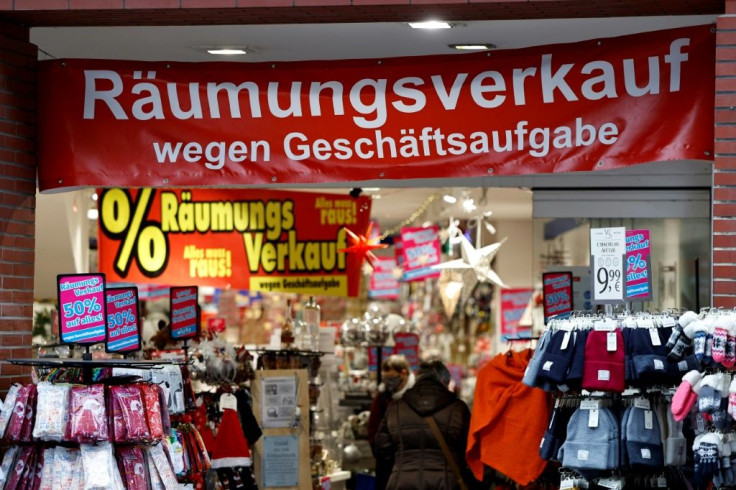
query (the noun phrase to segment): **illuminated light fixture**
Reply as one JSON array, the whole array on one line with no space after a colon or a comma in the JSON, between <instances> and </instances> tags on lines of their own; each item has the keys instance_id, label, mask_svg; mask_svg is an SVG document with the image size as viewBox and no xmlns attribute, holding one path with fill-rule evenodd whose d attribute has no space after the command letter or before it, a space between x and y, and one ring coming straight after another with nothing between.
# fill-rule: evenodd
<instances>
[{"instance_id":1,"label":"illuminated light fixture","mask_svg":"<svg viewBox=\"0 0 736 490\"><path fill-rule=\"evenodd\" d=\"M88 219L93 220L97 220L99 216L99 214L98 209L94 208L90 208L89 210L88 208L87 215Z\"/></svg>"},{"instance_id":2,"label":"illuminated light fixture","mask_svg":"<svg viewBox=\"0 0 736 490\"><path fill-rule=\"evenodd\" d=\"M458 50L488 50L495 49L496 45L489 43L478 43L476 44L453 44L447 45L451 48Z\"/></svg>"},{"instance_id":3,"label":"illuminated light fixture","mask_svg":"<svg viewBox=\"0 0 736 490\"><path fill-rule=\"evenodd\" d=\"M214 55L224 55L228 56L237 55L242 55L246 54L246 50L241 48L210 48L212 49L207 49L207 53Z\"/></svg>"},{"instance_id":4,"label":"illuminated light fixture","mask_svg":"<svg viewBox=\"0 0 736 490\"><path fill-rule=\"evenodd\" d=\"M453 27L449 22L444 21L430 20L429 21L413 22L409 22L408 24L411 28L418 29L448 29Z\"/></svg>"},{"instance_id":5,"label":"illuminated light fixture","mask_svg":"<svg viewBox=\"0 0 736 490\"><path fill-rule=\"evenodd\" d=\"M382 189L379 187L365 187L364 186L363 191L368 192L378 192Z\"/></svg>"},{"instance_id":6,"label":"illuminated light fixture","mask_svg":"<svg viewBox=\"0 0 736 490\"><path fill-rule=\"evenodd\" d=\"M92 197L92 200L97 201L98 199L98 195L95 191L95 193L93 193L91 197Z\"/></svg>"},{"instance_id":7,"label":"illuminated light fixture","mask_svg":"<svg viewBox=\"0 0 736 490\"><path fill-rule=\"evenodd\" d=\"M444 196L443 194L443 199L446 203L450 204L454 204L457 202L457 198L456 197L449 194L445 194Z\"/></svg>"}]
</instances>

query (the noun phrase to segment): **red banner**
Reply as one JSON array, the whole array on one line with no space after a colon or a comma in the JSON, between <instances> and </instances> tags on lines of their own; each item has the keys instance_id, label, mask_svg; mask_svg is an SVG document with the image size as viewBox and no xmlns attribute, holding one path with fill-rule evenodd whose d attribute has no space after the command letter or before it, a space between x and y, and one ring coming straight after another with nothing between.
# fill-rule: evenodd
<instances>
[{"instance_id":1,"label":"red banner","mask_svg":"<svg viewBox=\"0 0 736 490\"><path fill-rule=\"evenodd\" d=\"M379 179L440 178L599 170L655 161L689 159L712 160L715 38L713 26L698 26L580 42L483 53L386 59L264 63L189 63L67 59L40 62L39 117L39 178L41 190L78 186L176 187L361 181Z\"/></svg>"},{"instance_id":2,"label":"red banner","mask_svg":"<svg viewBox=\"0 0 736 490\"><path fill-rule=\"evenodd\" d=\"M349 245L344 227L356 233L364 233L369 222L371 202L369 197L355 198L334 194L255 190L161 189L124 190L115 188L102 191L99 200L99 265L111 282L156 283L183 286L192 284L257 291L286 291L307 294L357 296L360 284L360 265L354 254L337 252Z\"/></svg>"}]
</instances>

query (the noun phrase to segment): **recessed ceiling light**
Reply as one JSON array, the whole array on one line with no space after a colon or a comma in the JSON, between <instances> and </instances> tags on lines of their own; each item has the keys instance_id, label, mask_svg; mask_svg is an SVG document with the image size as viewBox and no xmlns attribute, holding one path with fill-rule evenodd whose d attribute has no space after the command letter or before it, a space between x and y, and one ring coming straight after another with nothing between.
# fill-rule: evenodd
<instances>
[{"instance_id":1,"label":"recessed ceiling light","mask_svg":"<svg viewBox=\"0 0 736 490\"><path fill-rule=\"evenodd\" d=\"M409 22L408 25L413 28L418 29L448 29L453 26L448 22L444 21L431 20L429 21L413 22Z\"/></svg>"},{"instance_id":2,"label":"recessed ceiling light","mask_svg":"<svg viewBox=\"0 0 736 490\"><path fill-rule=\"evenodd\" d=\"M207 50L208 53L214 55L242 55L246 54L245 49L239 48L212 48Z\"/></svg>"},{"instance_id":3,"label":"recessed ceiling light","mask_svg":"<svg viewBox=\"0 0 736 490\"><path fill-rule=\"evenodd\" d=\"M449 204L453 204L457 202L457 198L454 196L449 194L445 194L443 197L443 200Z\"/></svg>"},{"instance_id":4,"label":"recessed ceiling light","mask_svg":"<svg viewBox=\"0 0 736 490\"><path fill-rule=\"evenodd\" d=\"M378 192L382 189L379 187L365 187L364 186L363 191L368 192Z\"/></svg>"},{"instance_id":5,"label":"recessed ceiling light","mask_svg":"<svg viewBox=\"0 0 736 490\"><path fill-rule=\"evenodd\" d=\"M93 220L97 220L99 216L99 212L98 209L94 208L90 208L89 210L88 208L87 215L88 219Z\"/></svg>"},{"instance_id":6,"label":"recessed ceiling light","mask_svg":"<svg viewBox=\"0 0 736 490\"><path fill-rule=\"evenodd\" d=\"M486 50L495 49L496 45L489 43L477 43L473 44L450 44L449 47L458 50Z\"/></svg>"}]
</instances>

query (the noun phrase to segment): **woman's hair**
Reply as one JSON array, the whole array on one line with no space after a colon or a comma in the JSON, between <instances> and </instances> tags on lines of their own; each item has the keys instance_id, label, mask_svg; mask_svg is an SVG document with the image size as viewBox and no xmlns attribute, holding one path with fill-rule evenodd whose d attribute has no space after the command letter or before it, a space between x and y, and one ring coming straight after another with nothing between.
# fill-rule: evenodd
<instances>
[{"instance_id":1,"label":"woman's hair","mask_svg":"<svg viewBox=\"0 0 736 490\"><path fill-rule=\"evenodd\" d=\"M394 354L383 360L381 366L382 371L389 371L393 370L399 373L403 371L409 371L410 367L409 363L403 355Z\"/></svg>"},{"instance_id":2,"label":"woman's hair","mask_svg":"<svg viewBox=\"0 0 736 490\"><path fill-rule=\"evenodd\" d=\"M417 376L418 379L427 378L435 379L447 387L451 380L451 374L445 365L440 360L435 360L431 361L427 361L420 364Z\"/></svg>"}]
</instances>

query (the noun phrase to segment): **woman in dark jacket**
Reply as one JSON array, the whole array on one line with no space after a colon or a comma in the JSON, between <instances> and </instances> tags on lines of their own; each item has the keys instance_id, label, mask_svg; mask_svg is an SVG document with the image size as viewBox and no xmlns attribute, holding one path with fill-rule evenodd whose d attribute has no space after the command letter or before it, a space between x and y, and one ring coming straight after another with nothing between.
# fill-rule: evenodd
<instances>
[{"instance_id":1,"label":"woman in dark jacket","mask_svg":"<svg viewBox=\"0 0 736 490\"><path fill-rule=\"evenodd\" d=\"M475 482L467 468L464 457L470 418L470 413L465 403L447 389L450 379L449 371L440 361L420 365L415 385L405 393L403 397L390 405L382 422L375 440L376 457L387 460L394 459L393 469L386 490L454 490L460 487L444 454L425 417L433 417L463 475L466 484L472 488Z\"/></svg>"}]
</instances>

